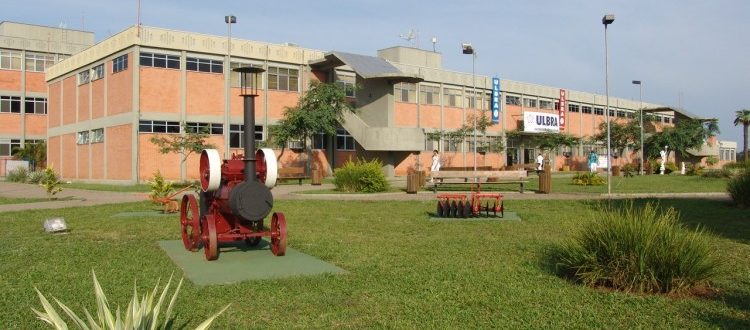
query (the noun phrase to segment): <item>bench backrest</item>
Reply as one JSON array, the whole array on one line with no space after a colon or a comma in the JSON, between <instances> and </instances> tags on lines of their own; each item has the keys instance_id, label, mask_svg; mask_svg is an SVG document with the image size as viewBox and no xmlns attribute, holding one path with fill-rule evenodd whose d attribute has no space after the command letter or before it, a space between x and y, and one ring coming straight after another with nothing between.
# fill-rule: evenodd
<instances>
[{"instance_id":1,"label":"bench backrest","mask_svg":"<svg viewBox=\"0 0 750 330\"><path fill-rule=\"evenodd\" d=\"M442 171L432 172L431 175L434 178L483 178L516 179L520 179L527 178L527 172L524 170L517 170L513 171Z\"/></svg>"},{"instance_id":2,"label":"bench backrest","mask_svg":"<svg viewBox=\"0 0 750 330\"><path fill-rule=\"evenodd\" d=\"M305 168L303 167L284 167L282 168L278 168L278 175L282 177L287 176L302 176L306 174Z\"/></svg>"}]
</instances>

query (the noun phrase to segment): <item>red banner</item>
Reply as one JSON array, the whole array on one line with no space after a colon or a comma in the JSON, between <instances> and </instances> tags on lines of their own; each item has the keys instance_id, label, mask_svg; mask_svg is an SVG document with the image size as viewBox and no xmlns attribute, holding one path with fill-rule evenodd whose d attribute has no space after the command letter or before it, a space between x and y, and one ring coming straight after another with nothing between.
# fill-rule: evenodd
<instances>
[{"instance_id":1,"label":"red banner","mask_svg":"<svg viewBox=\"0 0 750 330\"><path fill-rule=\"evenodd\" d=\"M567 105L566 92L564 89L560 89L559 108L559 128L562 132L563 131L565 127L565 116L567 108Z\"/></svg>"}]
</instances>

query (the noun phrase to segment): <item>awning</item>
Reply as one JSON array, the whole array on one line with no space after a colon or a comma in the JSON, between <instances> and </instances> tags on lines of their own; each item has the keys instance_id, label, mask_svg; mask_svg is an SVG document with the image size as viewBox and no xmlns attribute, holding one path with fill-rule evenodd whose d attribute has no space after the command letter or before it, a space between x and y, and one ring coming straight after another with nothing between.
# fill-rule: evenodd
<instances>
[{"instance_id":1,"label":"awning","mask_svg":"<svg viewBox=\"0 0 750 330\"><path fill-rule=\"evenodd\" d=\"M385 60L377 57L354 54L336 51L333 51L325 54L323 59L314 60L310 62L310 66L315 70L326 70L345 65L351 67L355 73L365 79L386 79L393 82L407 82L416 83L424 80L422 76L403 72Z\"/></svg>"}]
</instances>

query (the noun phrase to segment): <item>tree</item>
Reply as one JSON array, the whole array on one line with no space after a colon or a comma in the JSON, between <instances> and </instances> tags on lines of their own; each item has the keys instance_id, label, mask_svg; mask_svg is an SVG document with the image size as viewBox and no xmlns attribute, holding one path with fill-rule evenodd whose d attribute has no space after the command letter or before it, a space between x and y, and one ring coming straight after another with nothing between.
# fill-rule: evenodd
<instances>
[{"instance_id":1,"label":"tree","mask_svg":"<svg viewBox=\"0 0 750 330\"><path fill-rule=\"evenodd\" d=\"M682 119L677 121L674 127L667 127L662 132L656 133L649 138L645 143L648 156L654 158L659 157L659 153L665 146L669 147L667 155L667 159L672 151L681 156L685 155L688 149L700 148L708 137L715 136L719 132L716 120L703 121L694 119Z\"/></svg>"},{"instance_id":2,"label":"tree","mask_svg":"<svg viewBox=\"0 0 750 330\"><path fill-rule=\"evenodd\" d=\"M743 126L743 140L744 144L743 149L744 161L747 163L749 159L748 150L748 127L750 127L750 110L746 109L736 111L736 117L734 121L735 126L742 124Z\"/></svg>"},{"instance_id":3,"label":"tree","mask_svg":"<svg viewBox=\"0 0 750 330\"><path fill-rule=\"evenodd\" d=\"M37 165L44 164L46 161L46 153L47 149L46 142L42 142L36 143L26 143L23 148L15 149L13 155L15 159L21 159L30 161L32 171L35 170Z\"/></svg>"},{"instance_id":4,"label":"tree","mask_svg":"<svg viewBox=\"0 0 750 330\"><path fill-rule=\"evenodd\" d=\"M640 150L640 127L633 121L626 123L610 122L611 133L610 134L610 147L614 150L613 157L620 157L626 148L630 148L634 150ZM599 126L599 133L593 137L595 141L606 143L607 139L607 122L602 122Z\"/></svg>"},{"instance_id":5,"label":"tree","mask_svg":"<svg viewBox=\"0 0 750 330\"><path fill-rule=\"evenodd\" d=\"M189 129L187 126L183 126L183 134L155 135L148 140L159 148L159 152L163 154L173 153L177 153L181 155L181 167L192 153L200 153L204 149L211 149L216 148L213 144L207 143L206 140L210 135L205 131L197 131ZM181 174L181 179L184 180L184 174Z\"/></svg>"},{"instance_id":6,"label":"tree","mask_svg":"<svg viewBox=\"0 0 750 330\"><path fill-rule=\"evenodd\" d=\"M343 115L345 111L354 111L354 107L347 98L343 87L339 85L311 81L309 90L301 96L296 107L287 107L284 112L283 118L279 121L279 125L272 132L275 143L283 148L289 141L298 139L303 141L307 154L307 167L309 168L311 157L311 152L308 141L312 134L323 133L330 135L335 135L338 128L344 121Z\"/></svg>"}]
</instances>

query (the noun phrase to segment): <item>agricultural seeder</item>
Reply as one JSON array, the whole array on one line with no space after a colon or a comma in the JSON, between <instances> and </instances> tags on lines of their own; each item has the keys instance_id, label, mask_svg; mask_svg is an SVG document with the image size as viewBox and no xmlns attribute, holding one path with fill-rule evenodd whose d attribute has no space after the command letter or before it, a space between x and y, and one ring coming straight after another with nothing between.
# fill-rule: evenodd
<instances>
[{"instance_id":1,"label":"agricultural seeder","mask_svg":"<svg viewBox=\"0 0 750 330\"><path fill-rule=\"evenodd\" d=\"M264 228L264 220L271 212L273 205L273 197L270 190L276 183L278 169L276 157L272 149L260 149L254 152L255 138L255 117L254 100L257 95L257 89L243 87L244 115L244 155L232 154L231 159L221 160L218 151L214 149L206 149L201 152L199 171L201 189L199 200L192 194L183 196L181 208L181 230L184 246L187 250L195 252L202 246L207 260L214 260L218 258L220 244L243 242L249 246L257 246L263 237L270 237L271 251L275 256L285 256L287 237L286 221L283 212L274 212L271 218L270 229ZM246 67L234 69L242 74L251 74L256 75L264 71L259 68ZM245 76L245 81L258 81L250 78Z\"/></svg>"},{"instance_id":2,"label":"agricultural seeder","mask_svg":"<svg viewBox=\"0 0 750 330\"><path fill-rule=\"evenodd\" d=\"M479 191L473 191L468 194L446 193L437 195L438 200L436 213L438 217L460 218L477 217L483 216L482 214L484 211L484 216L489 217L491 212L496 218L498 215L502 218L504 215L503 195L496 193L483 193Z\"/></svg>"}]
</instances>

